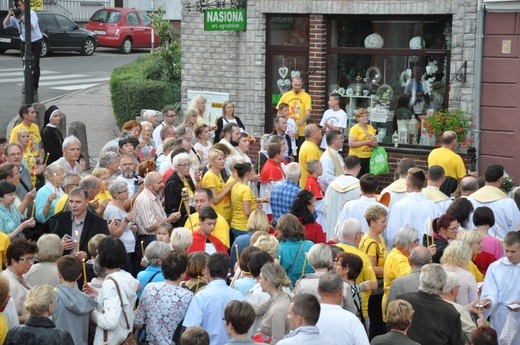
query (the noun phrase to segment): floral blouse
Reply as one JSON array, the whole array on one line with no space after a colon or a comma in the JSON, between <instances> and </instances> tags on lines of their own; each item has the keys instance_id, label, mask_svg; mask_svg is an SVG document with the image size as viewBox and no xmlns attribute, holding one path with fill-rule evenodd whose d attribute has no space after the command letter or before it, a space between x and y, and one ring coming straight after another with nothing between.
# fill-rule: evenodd
<instances>
[{"instance_id":1,"label":"floral blouse","mask_svg":"<svg viewBox=\"0 0 520 345\"><path fill-rule=\"evenodd\" d=\"M152 345L171 344L173 335L177 327L183 320L193 297L193 293L186 289L163 282L149 283L145 288L140 300L136 317L134 323L141 325L146 324L146 340Z\"/></svg>"}]
</instances>

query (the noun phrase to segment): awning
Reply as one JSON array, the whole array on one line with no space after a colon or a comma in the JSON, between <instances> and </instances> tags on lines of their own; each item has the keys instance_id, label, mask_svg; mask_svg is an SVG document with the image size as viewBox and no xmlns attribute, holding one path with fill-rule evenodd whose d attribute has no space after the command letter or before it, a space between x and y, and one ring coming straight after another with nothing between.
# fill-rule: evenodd
<instances>
[{"instance_id":1,"label":"awning","mask_svg":"<svg viewBox=\"0 0 520 345\"><path fill-rule=\"evenodd\" d=\"M484 0L484 3L486 11L493 12L520 12L520 0Z\"/></svg>"}]
</instances>

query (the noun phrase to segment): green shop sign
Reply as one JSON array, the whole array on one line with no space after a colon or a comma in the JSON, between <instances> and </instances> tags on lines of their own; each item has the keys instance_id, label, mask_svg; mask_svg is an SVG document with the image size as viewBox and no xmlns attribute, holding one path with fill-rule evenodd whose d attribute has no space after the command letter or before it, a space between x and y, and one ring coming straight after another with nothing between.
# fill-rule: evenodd
<instances>
[{"instance_id":1,"label":"green shop sign","mask_svg":"<svg viewBox=\"0 0 520 345\"><path fill-rule=\"evenodd\" d=\"M204 30L207 31L246 31L246 8L240 9L206 9L204 12Z\"/></svg>"}]
</instances>

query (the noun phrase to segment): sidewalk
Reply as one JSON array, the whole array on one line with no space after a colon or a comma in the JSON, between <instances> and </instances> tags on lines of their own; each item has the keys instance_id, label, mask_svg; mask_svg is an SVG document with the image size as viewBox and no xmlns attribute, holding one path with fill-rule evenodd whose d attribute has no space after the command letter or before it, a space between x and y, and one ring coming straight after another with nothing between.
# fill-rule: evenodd
<instances>
[{"instance_id":1,"label":"sidewalk","mask_svg":"<svg viewBox=\"0 0 520 345\"><path fill-rule=\"evenodd\" d=\"M116 123L115 117L113 114L109 86L107 82L87 89L77 91L42 102L47 108L52 105L56 105L66 116L67 128L73 121L80 121L84 123L86 127L89 153L91 159L97 161L101 148L109 141L115 138L119 133Z\"/></svg>"}]
</instances>

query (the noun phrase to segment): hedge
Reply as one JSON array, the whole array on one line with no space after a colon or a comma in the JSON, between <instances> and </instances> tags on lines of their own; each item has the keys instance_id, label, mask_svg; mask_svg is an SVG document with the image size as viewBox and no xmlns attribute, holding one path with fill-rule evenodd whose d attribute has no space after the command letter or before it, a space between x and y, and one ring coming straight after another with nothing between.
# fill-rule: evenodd
<instances>
[{"instance_id":1,"label":"hedge","mask_svg":"<svg viewBox=\"0 0 520 345\"><path fill-rule=\"evenodd\" d=\"M174 81L169 81L162 80L160 72L164 66L164 62L158 54L147 54L124 66L115 69L111 76L110 85L113 111L119 127L125 122L139 116L141 109L154 109L161 110L164 106L177 102L180 98L180 80Z\"/></svg>"}]
</instances>

